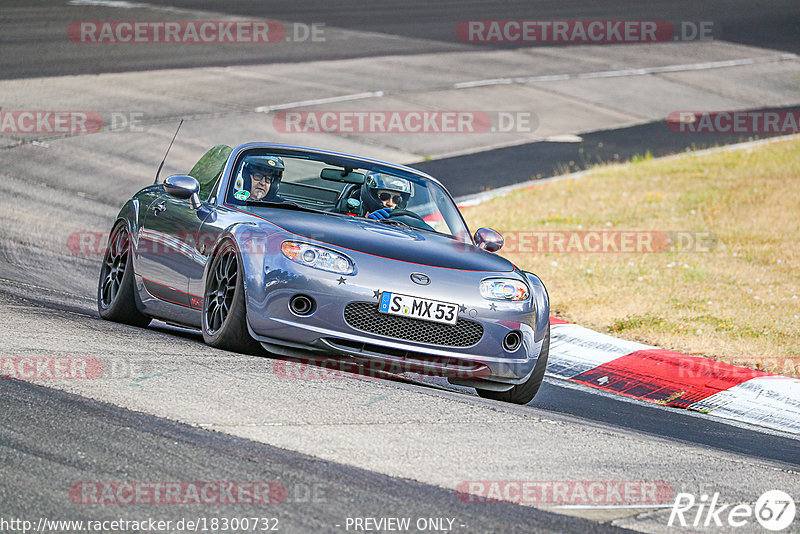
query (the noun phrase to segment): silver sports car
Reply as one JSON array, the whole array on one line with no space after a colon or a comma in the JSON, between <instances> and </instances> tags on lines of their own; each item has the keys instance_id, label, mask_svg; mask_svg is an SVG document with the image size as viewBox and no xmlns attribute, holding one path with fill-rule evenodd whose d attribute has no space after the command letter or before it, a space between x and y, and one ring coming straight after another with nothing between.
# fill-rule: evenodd
<instances>
[{"instance_id":1,"label":"silver sports car","mask_svg":"<svg viewBox=\"0 0 800 534\"><path fill-rule=\"evenodd\" d=\"M471 234L452 197L436 179L412 168L336 152L276 144L254 143L232 148L222 145L210 149L187 175L176 175L138 191L122 208L113 225L101 270L97 296L99 312L104 319L142 326L154 319L200 329L207 344L223 349L251 353L265 350L282 357L321 357L396 364L404 370L446 376L453 383L476 388L481 396L523 404L532 400L543 380L549 349L549 297L541 280L494 253L503 245L502 235L485 227Z\"/></svg>"}]
</instances>

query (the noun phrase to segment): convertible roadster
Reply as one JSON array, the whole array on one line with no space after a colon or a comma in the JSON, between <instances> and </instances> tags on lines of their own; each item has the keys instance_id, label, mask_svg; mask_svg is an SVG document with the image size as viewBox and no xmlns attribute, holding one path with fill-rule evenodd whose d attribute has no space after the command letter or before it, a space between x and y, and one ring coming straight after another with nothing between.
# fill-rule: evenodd
<instances>
[{"instance_id":1,"label":"convertible roadster","mask_svg":"<svg viewBox=\"0 0 800 534\"><path fill-rule=\"evenodd\" d=\"M99 314L105 319L145 327L153 319L201 330L206 344L240 353L264 352L285 357L330 357L351 361L395 363L410 371L446 376L453 383L475 388L480 396L522 404L532 401L543 380L549 349L549 297L541 280L494 253L504 244L501 234L484 227L471 234L452 197L436 179L412 168L336 152L278 144L252 143L233 148L221 145L208 151L187 175L174 175L141 190L124 204L113 225L101 269L97 295Z\"/></svg>"}]
</instances>

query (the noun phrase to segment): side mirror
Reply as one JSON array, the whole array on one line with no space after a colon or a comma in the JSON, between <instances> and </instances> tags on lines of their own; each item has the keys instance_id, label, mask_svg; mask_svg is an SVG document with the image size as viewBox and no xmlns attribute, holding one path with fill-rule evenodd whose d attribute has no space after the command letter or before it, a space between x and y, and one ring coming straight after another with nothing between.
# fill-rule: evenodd
<instances>
[{"instance_id":1,"label":"side mirror","mask_svg":"<svg viewBox=\"0 0 800 534\"><path fill-rule=\"evenodd\" d=\"M489 252L495 252L501 249L504 243L504 238L498 231L484 227L477 230L474 235L474 243L480 248Z\"/></svg>"},{"instance_id":2,"label":"side mirror","mask_svg":"<svg viewBox=\"0 0 800 534\"><path fill-rule=\"evenodd\" d=\"M198 192L200 188L198 181L193 177L186 175L172 175L165 179L163 185L166 193L178 199L189 199L190 205L192 209L198 209L201 205Z\"/></svg>"}]
</instances>

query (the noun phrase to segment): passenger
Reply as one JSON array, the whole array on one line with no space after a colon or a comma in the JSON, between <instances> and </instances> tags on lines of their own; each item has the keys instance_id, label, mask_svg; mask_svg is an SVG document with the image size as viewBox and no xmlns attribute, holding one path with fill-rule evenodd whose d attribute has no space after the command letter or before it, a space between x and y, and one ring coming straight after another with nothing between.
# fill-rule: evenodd
<instances>
[{"instance_id":1,"label":"passenger","mask_svg":"<svg viewBox=\"0 0 800 534\"><path fill-rule=\"evenodd\" d=\"M365 216L376 221L388 218L392 209L405 210L412 191L411 183L406 179L384 174L368 172L360 193L361 201L366 211Z\"/></svg>"}]
</instances>

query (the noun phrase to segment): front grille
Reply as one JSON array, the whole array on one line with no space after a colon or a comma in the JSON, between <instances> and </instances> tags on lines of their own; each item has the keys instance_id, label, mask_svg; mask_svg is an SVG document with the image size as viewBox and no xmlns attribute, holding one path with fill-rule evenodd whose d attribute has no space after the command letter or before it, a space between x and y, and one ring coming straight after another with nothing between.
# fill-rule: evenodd
<instances>
[{"instance_id":1,"label":"front grille","mask_svg":"<svg viewBox=\"0 0 800 534\"><path fill-rule=\"evenodd\" d=\"M483 328L481 324L470 320L459 318L455 325L444 324L385 314L379 312L377 303L352 302L345 307L344 315L346 322L355 329L397 339L450 347L467 347L477 344L483 336Z\"/></svg>"}]
</instances>

